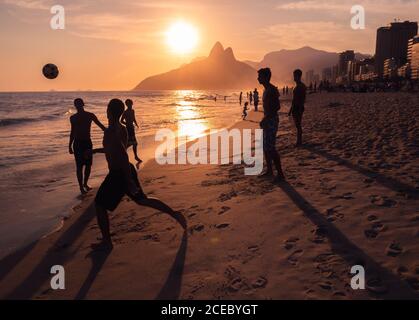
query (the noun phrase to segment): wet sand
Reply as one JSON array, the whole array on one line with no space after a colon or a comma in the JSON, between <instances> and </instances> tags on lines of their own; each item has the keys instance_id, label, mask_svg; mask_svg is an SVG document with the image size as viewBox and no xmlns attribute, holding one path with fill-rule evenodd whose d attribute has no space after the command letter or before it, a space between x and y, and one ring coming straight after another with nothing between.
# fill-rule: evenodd
<instances>
[{"instance_id":1,"label":"wet sand","mask_svg":"<svg viewBox=\"0 0 419 320\"><path fill-rule=\"evenodd\" d=\"M2 260L0 264L0 298L32 299L375 299L419 298L419 142L419 96L400 93L376 94L336 94L309 95L304 121L305 145L298 149L294 147L295 133L286 113L290 103L284 103L281 112L281 130L277 144L281 154L287 182L275 185L271 181L243 175L243 165L189 165L161 166L151 161L138 172L146 193L158 197L185 214L189 227L186 233L171 218L154 210L137 206L126 198L111 216L114 248L111 252L92 251L91 246L100 236L92 204L96 189L80 204L61 230ZM64 265L66 272L66 290L53 291L50 287L50 268L54 265ZM367 289L355 291L350 286L352 265L366 266ZM238 123L237 128L257 128L263 113L250 112L249 120Z\"/></svg>"}]
</instances>

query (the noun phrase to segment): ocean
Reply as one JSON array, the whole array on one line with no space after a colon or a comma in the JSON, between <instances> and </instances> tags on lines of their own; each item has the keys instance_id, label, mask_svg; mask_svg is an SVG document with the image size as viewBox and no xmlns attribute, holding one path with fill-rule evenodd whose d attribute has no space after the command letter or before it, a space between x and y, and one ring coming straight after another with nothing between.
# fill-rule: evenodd
<instances>
[{"instance_id":1,"label":"ocean","mask_svg":"<svg viewBox=\"0 0 419 320\"><path fill-rule=\"evenodd\" d=\"M73 100L79 97L84 100L87 111L95 113L101 122L107 125L106 112L107 104L111 98L132 99L140 127L137 131L140 157L146 160L153 158L155 142L154 135L158 129L169 128L177 131L179 135L196 138L206 133L210 129L220 129L229 127L241 119L242 108L238 102L239 92L170 91L131 92L54 92L32 93L0 93L0 259L12 252L36 240L60 226L61 221L71 213L71 209L80 201L73 156L68 153L68 143L70 128L69 117L76 112L73 106ZM102 154L94 157L90 186L98 187L106 172L106 167ZM94 147L102 147L103 132L92 123L92 138Z\"/></svg>"}]
</instances>

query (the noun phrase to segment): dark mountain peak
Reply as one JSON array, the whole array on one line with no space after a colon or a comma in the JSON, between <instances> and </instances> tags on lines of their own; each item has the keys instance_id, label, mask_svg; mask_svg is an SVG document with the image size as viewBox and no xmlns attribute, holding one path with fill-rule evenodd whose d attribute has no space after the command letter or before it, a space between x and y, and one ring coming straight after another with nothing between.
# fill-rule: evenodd
<instances>
[{"instance_id":1,"label":"dark mountain peak","mask_svg":"<svg viewBox=\"0 0 419 320\"><path fill-rule=\"evenodd\" d=\"M212 57L218 57L223 55L224 53L224 48L220 42L216 42L211 51L209 56Z\"/></svg>"},{"instance_id":2,"label":"dark mountain peak","mask_svg":"<svg viewBox=\"0 0 419 320\"><path fill-rule=\"evenodd\" d=\"M229 47L224 51L224 55L227 60L236 60L234 54L234 53L231 47Z\"/></svg>"}]
</instances>

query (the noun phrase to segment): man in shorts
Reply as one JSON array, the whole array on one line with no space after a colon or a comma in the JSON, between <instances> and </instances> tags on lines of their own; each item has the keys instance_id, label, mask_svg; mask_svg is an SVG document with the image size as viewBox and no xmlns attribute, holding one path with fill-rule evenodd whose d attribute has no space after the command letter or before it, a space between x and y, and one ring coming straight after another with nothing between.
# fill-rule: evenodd
<instances>
[{"instance_id":1,"label":"man in shorts","mask_svg":"<svg viewBox=\"0 0 419 320\"><path fill-rule=\"evenodd\" d=\"M297 131L297 141L296 146L298 147L302 145L302 120L304 111L304 107L306 98L306 88L305 84L301 81L302 76L302 72L299 68L293 72L294 78L295 83L296 81L296 86L293 91L293 98L291 108L289 112L288 116L293 116L294 121Z\"/></svg>"},{"instance_id":2,"label":"man in shorts","mask_svg":"<svg viewBox=\"0 0 419 320\"><path fill-rule=\"evenodd\" d=\"M128 133L128 146L132 146L134 155L137 162L141 163L143 161L138 157L137 150L137 146L138 144L136 138L134 124L138 129L139 127L137 121L136 122L135 112L133 108L133 102L130 98L125 101L125 105L127 106L127 110L125 110L122 116L121 122L125 125Z\"/></svg>"},{"instance_id":3,"label":"man in shorts","mask_svg":"<svg viewBox=\"0 0 419 320\"><path fill-rule=\"evenodd\" d=\"M128 144L128 136L126 128L121 124L120 120L124 110L124 103L118 99L113 99L108 103L107 114L109 122L109 126L104 135L103 144L103 149L95 149L94 153L104 152L108 164L109 172L98 191L95 200L96 211L98 224L103 237L101 245L111 249L112 245L109 223L108 211L114 211L117 207L125 195L129 196L133 201L142 206L147 206L159 210L168 214L178 221L185 230L187 226L183 215L175 211L158 199L149 197L143 192L134 166L130 164L128 155L126 151Z\"/></svg>"},{"instance_id":4,"label":"man in shorts","mask_svg":"<svg viewBox=\"0 0 419 320\"><path fill-rule=\"evenodd\" d=\"M103 130L106 129L93 113L87 112L84 109L84 103L82 99L78 98L74 100L74 105L78 112L70 117L71 129L69 145L69 153L74 154L76 165L76 169L77 177L81 194L86 194L91 189L88 185L88 182L90 175L92 163L92 150L93 148L91 138L91 123L93 122ZM84 177L83 174L83 166L84 168Z\"/></svg>"},{"instance_id":5,"label":"man in shorts","mask_svg":"<svg viewBox=\"0 0 419 320\"><path fill-rule=\"evenodd\" d=\"M258 71L258 82L264 86L263 101L264 117L260 123L260 126L263 130L263 148L267 166L267 171L261 177L270 177L274 176L272 162L273 162L277 171L277 175L274 181L279 182L285 179L282 169L280 157L276 149L276 136L279 124L279 118L278 114L280 107L279 92L277 88L270 82L271 78L271 70L268 68L263 68Z\"/></svg>"}]
</instances>

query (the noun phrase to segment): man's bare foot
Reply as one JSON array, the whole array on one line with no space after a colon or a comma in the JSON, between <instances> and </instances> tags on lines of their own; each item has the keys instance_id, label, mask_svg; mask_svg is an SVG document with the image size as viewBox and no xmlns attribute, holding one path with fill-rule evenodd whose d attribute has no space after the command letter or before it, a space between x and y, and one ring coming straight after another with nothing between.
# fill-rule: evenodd
<instances>
[{"instance_id":1,"label":"man's bare foot","mask_svg":"<svg viewBox=\"0 0 419 320\"><path fill-rule=\"evenodd\" d=\"M273 177L273 172L269 171L267 171L263 173L258 176L260 178L266 178Z\"/></svg>"},{"instance_id":2,"label":"man's bare foot","mask_svg":"<svg viewBox=\"0 0 419 320\"><path fill-rule=\"evenodd\" d=\"M83 185L85 186L83 186L86 191L88 191L92 190L92 188L86 184Z\"/></svg>"},{"instance_id":3,"label":"man's bare foot","mask_svg":"<svg viewBox=\"0 0 419 320\"><path fill-rule=\"evenodd\" d=\"M135 157L135 160L138 162L136 163L141 163L144 161L138 157Z\"/></svg>"},{"instance_id":4,"label":"man's bare foot","mask_svg":"<svg viewBox=\"0 0 419 320\"><path fill-rule=\"evenodd\" d=\"M87 193L87 191L83 188L85 187L80 187L81 196L82 195L88 194Z\"/></svg>"}]
</instances>

